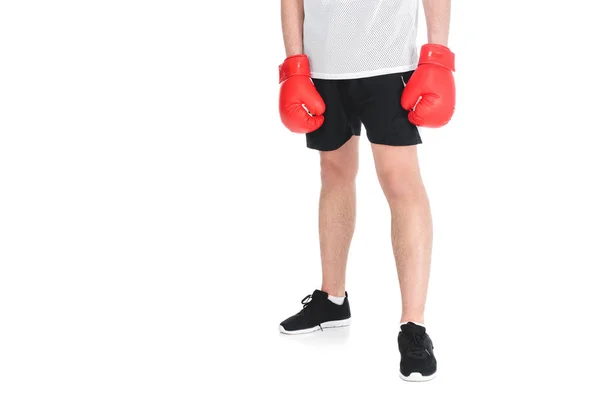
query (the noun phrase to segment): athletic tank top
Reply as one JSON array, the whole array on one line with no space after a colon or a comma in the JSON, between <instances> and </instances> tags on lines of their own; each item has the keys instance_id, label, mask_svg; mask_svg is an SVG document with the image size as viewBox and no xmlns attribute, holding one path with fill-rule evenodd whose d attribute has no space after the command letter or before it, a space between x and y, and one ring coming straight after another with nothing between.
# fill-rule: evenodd
<instances>
[{"instance_id":1,"label":"athletic tank top","mask_svg":"<svg viewBox=\"0 0 600 400\"><path fill-rule=\"evenodd\" d=\"M309 58L312 77L322 79L352 79L408 71L416 68L418 60L416 44L418 5L419 0L304 0L304 52Z\"/></svg>"}]
</instances>

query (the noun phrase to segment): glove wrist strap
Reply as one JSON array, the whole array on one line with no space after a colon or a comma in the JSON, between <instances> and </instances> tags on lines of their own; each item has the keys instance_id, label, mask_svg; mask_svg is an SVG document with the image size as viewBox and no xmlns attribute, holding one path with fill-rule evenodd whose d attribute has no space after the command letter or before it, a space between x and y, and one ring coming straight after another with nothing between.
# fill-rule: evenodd
<instances>
[{"instance_id":1,"label":"glove wrist strap","mask_svg":"<svg viewBox=\"0 0 600 400\"><path fill-rule=\"evenodd\" d=\"M449 48L445 46L437 44L426 44L422 46L419 61L419 65L424 64L433 64L441 66L455 72L455 55L451 52Z\"/></svg>"},{"instance_id":2,"label":"glove wrist strap","mask_svg":"<svg viewBox=\"0 0 600 400\"><path fill-rule=\"evenodd\" d=\"M292 76L297 75L303 76L310 77L310 72L309 61L307 55L302 54L287 57L284 61L279 67L279 82L280 84Z\"/></svg>"}]
</instances>

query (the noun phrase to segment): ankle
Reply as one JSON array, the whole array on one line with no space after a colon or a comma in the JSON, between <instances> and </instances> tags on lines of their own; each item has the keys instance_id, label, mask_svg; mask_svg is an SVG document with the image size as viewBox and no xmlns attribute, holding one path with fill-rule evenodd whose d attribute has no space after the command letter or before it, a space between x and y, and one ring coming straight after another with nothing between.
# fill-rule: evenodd
<instances>
[{"instance_id":1,"label":"ankle","mask_svg":"<svg viewBox=\"0 0 600 400\"><path fill-rule=\"evenodd\" d=\"M328 295L336 297L345 297L345 288L343 287L340 288L330 287L323 285L321 289L321 291L326 292Z\"/></svg>"},{"instance_id":2,"label":"ankle","mask_svg":"<svg viewBox=\"0 0 600 400\"><path fill-rule=\"evenodd\" d=\"M411 322L425 326L424 325L424 315L412 314L403 314L401 319L400 324L401 325L405 323Z\"/></svg>"}]
</instances>

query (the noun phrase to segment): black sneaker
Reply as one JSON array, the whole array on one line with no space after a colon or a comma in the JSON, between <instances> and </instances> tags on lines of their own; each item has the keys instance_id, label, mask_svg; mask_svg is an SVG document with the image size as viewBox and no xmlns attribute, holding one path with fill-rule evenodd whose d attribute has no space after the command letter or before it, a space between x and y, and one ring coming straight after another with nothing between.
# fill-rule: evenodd
<instances>
[{"instance_id":1,"label":"black sneaker","mask_svg":"<svg viewBox=\"0 0 600 400\"><path fill-rule=\"evenodd\" d=\"M427 381L433 379L436 373L437 367L436 359L433 353L433 347L432 340L426 332L426 328L410 322L401 325L401 330L398 336L398 344L401 357L400 366L400 376L403 380L410 381Z\"/></svg>"},{"instance_id":2,"label":"black sneaker","mask_svg":"<svg viewBox=\"0 0 600 400\"><path fill-rule=\"evenodd\" d=\"M285 320L280 324L279 328L280 332L287 334L300 334L307 333L328 328L342 327L350 325L351 320L351 316L348 299L348 295L346 292L344 301L342 305L338 305L329 300L327 293L319 290L315 290L312 295L308 295L302 300L303 308L301 311Z\"/></svg>"}]
</instances>

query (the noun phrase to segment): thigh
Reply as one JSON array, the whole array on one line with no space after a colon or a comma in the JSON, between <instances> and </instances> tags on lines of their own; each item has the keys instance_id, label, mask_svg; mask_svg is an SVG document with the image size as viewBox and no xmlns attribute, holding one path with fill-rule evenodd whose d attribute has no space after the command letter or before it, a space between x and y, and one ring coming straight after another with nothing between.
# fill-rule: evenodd
<instances>
[{"instance_id":1,"label":"thigh","mask_svg":"<svg viewBox=\"0 0 600 400\"><path fill-rule=\"evenodd\" d=\"M350 176L355 175L358 169L359 151L359 136L353 136L336 150L328 151L320 151L321 170L335 170L337 173L342 175L347 174Z\"/></svg>"},{"instance_id":2,"label":"thigh","mask_svg":"<svg viewBox=\"0 0 600 400\"><path fill-rule=\"evenodd\" d=\"M390 146L386 145L372 144L372 148L375 164L377 174L382 184L388 181L395 182L399 184L405 184L418 183L421 181L419 164L417 150L417 146Z\"/></svg>"},{"instance_id":3,"label":"thigh","mask_svg":"<svg viewBox=\"0 0 600 400\"><path fill-rule=\"evenodd\" d=\"M364 100L361 115L361 119L367 131L368 140L372 143L393 146L409 146L421 143L421 138L417 127L408 120L408 112L401 107L400 100L406 83L410 78L412 71L402 73L397 73L361 79L361 89Z\"/></svg>"},{"instance_id":4,"label":"thigh","mask_svg":"<svg viewBox=\"0 0 600 400\"><path fill-rule=\"evenodd\" d=\"M420 171L417 153L417 146L391 146L385 145L371 144L373 152L378 180L386 198L391 206L394 201L410 199L419 202L422 206L427 200L427 196L422 179Z\"/></svg>"},{"instance_id":5,"label":"thigh","mask_svg":"<svg viewBox=\"0 0 600 400\"><path fill-rule=\"evenodd\" d=\"M324 123L319 129L306 135L307 145L310 148L322 151L332 151L338 149L348 141L352 136L360 134L360 120L348 93L348 82L343 80L334 80L314 79L313 81L317 90L325 102L326 108L324 115Z\"/></svg>"}]
</instances>

